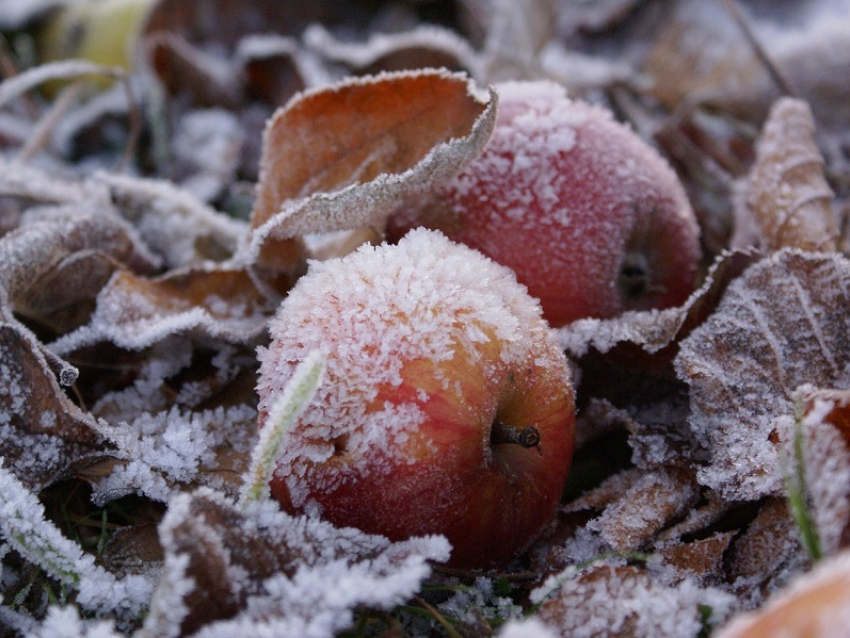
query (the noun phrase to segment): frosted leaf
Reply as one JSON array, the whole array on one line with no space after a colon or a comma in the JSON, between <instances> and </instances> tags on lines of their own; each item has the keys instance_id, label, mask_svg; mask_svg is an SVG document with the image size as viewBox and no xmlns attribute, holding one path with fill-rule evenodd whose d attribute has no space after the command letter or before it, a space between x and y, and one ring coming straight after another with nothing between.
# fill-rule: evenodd
<instances>
[{"instance_id":1,"label":"frosted leaf","mask_svg":"<svg viewBox=\"0 0 850 638\"><path fill-rule=\"evenodd\" d=\"M587 524L587 530L599 534L609 548L623 552L638 549L664 527L684 514L696 501L698 495L692 478L684 471L658 469L653 471L626 470L605 480L601 485L564 507L564 512L605 508L602 513Z\"/></svg>"},{"instance_id":2,"label":"frosted leaf","mask_svg":"<svg viewBox=\"0 0 850 638\"><path fill-rule=\"evenodd\" d=\"M732 587L741 600L741 608L750 608L762 603L765 596L785 585L795 574L810 567L809 557L800 544L798 527L790 515L785 499L773 497L765 500L755 517L743 533L736 538L726 555L726 570L733 580Z\"/></svg>"},{"instance_id":3,"label":"frosted leaf","mask_svg":"<svg viewBox=\"0 0 850 638\"><path fill-rule=\"evenodd\" d=\"M641 78L628 60L610 60L598 55L582 53L564 46L561 41L552 39L540 51L537 61L542 75L564 85L569 95L587 95L592 90L618 85L633 85Z\"/></svg>"},{"instance_id":4,"label":"frosted leaf","mask_svg":"<svg viewBox=\"0 0 850 638\"><path fill-rule=\"evenodd\" d=\"M838 218L832 204L834 195L824 175L824 161L815 142L815 126L809 106L801 100L783 97L773 105L757 143L755 164L746 180L740 187L747 213L753 217L761 231L761 241L767 250L775 250L785 247L828 252L835 251L839 235Z\"/></svg>"},{"instance_id":5,"label":"frosted leaf","mask_svg":"<svg viewBox=\"0 0 850 638\"><path fill-rule=\"evenodd\" d=\"M454 176L466 162L481 152L495 124L496 98L492 93L488 102L480 101L466 76L431 69L355 79L299 95L269 121L265 132L258 194L251 222L254 232L244 256L251 262L267 262L278 243L303 234L355 229L366 226L383 227L390 213L427 195L432 186Z\"/></svg>"},{"instance_id":6,"label":"frosted leaf","mask_svg":"<svg viewBox=\"0 0 850 638\"><path fill-rule=\"evenodd\" d=\"M559 342L568 353L577 358L586 355L591 349L605 354L621 344L633 344L650 354L658 352L683 336L713 310L729 283L757 258L756 252L731 251L718 257L700 288L694 292L682 306L663 310L629 311L610 319L585 318L575 321L556 330Z\"/></svg>"},{"instance_id":7,"label":"frosted leaf","mask_svg":"<svg viewBox=\"0 0 850 638\"><path fill-rule=\"evenodd\" d=\"M579 575L573 569L551 578L530 595L533 602L543 602L536 616L561 636L575 638L607 636L630 636L651 638L697 638L703 630L702 610L707 607L711 609L710 625L715 625L726 617L735 603L733 596L714 588L702 588L692 579L685 579L674 585L665 585L635 567L607 565L594 565Z\"/></svg>"},{"instance_id":8,"label":"frosted leaf","mask_svg":"<svg viewBox=\"0 0 850 638\"><path fill-rule=\"evenodd\" d=\"M147 606L153 590L153 582L145 576L133 575L120 579L96 563L94 556L86 553L75 543L62 535L58 528L46 519L44 508L37 497L0 464L0 532L10 546L29 561L38 566L60 582L78 592L76 603L84 608L105 613L111 612L126 618L133 618Z\"/></svg>"},{"instance_id":9,"label":"frosted leaf","mask_svg":"<svg viewBox=\"0 0 850 638\"><path fill-rule=\"evenodd\" d=\"M337 529L317 519L292 517L282 512L276 503L266 500L254 503L243 512L227 499L207 489L174 498L159 530L166 554L164 576L139 637L194 635L204 636L263 635L292 635L330 638L353 623L353 609L360 605L387 610L413 596L430 570L426 560L446 560L449 546L440 537L413 539L398 544L351 529Z\"/></svg>"},{"instance_id":10,"label":"frosted leaf","mask_svg":"<svg viewBox=\"0 0 850 638\"><path fill-rule=\"evenodd\" d=\"M846 635L850 630L850 552L845 551L820 563L810 572L796 578L784 589L778 592L761 608L752 612L733 617L731 621L714 634L716 638L771 638L778 636L793 638Z\"/></svg>"},{"instance_id":11,"label":"frosted leaf","mask_svg":"<svg viewBox=\"0 0 850 638\"><path fill-rule=\"evenodd\" d=\"M12 310L18 314L58 328L74 327L87 318L91 302L121 261L144 267L146 261L137 253L130 228L118 219L105 214L85 214L76 209L51 209L52 214L20 227L0 238L0 296L5 314Z\"/></svg>"},{"instance_id":12,"label":"frosted leaf","mask_svg":"<svg viewBox=\"0 0 850 638\"><path fill-rule=\"evenodd\" d=\"M690 542L678 542L658 550L658 554L663 560L664 565L669 566L676 574L692 577L701 584L719 582L725 577L724 566L724 557L734 537L734 532L724 532Z\"/></svg>"},{"instance_id":13,"label":"frosted leaf","mask_svg":"<svg viewBox=\"0 0 850 638\"><path fill-rule=\"evenodd\" d=\"M689 107L694 104L702 104L755 121L761 121L774 101L781 97L781 90L765 65L757 56L728 11L720 4L697 1L679 2L674 12L664 20L663 27L655 37L645 63L645 70L654 78L653 93L672 106ZM785 11L785 25L748 13L748 22L773 65L798 96L809 103L820 125L833 130L845 128L850 118L847 83L839 81L850 59L850 41L847 37L850 16L842 2L793 3L771 11L770 19Z\"/></svg>"},{"instance_id":14,"label":"frosted leaf","mask_svg":"<svg viewBox=\"0 0 850 638\"><path fill-rule=\"evenodd\" d=\"M106 187L117 209L135 228L147 245L164 258L166 267L173 268L200 264L207 260L221 261L231 256L248 229L244 223L214 210L185 190L179 188L170 182L136 178L108 173L99 173L93 178L94 183Z\"/></svg>"},{"instance_id":15,"label":"frosted leaf","mask_svg":"<svg viewBox=\"0 0 850 638\"><path fill-rule=\"evenodd\" d=\"M235 54L241 67L247 92L254 98L275 106L284 104L298 92L303 90L308 86L317 86L332 83L332 76L325 67L314 60L312 55L304 52L300 41L290 37L270 33L247 36L241 40Z\"/></svg>"},{"instance_id":16,"label":"frosted leaf","mask_svg":"<svg viewBox=\"0 0 850 638\"><path fill-rule=\"evenodd\" d=\"M781 491L781 477L775 440L777 419L794 413L793 393L802 383L820 387L847 387L850 382L850 352L847 347L849 262L839 255L819 255L786 249L754 265L730 285L715 313L683 341L675 363L678 376L690 385L691 416L689 425L710 456L698 472L699 481L734 500L752 500Z\"/></svg>"},{"instance_id":17,"label":"frosted leaf","mask_svg":"<svg viewBox=\"0 0 850 638\"><path fill-rule=\"evenodd\" d=\"M29 488L40 489L62 477L72 469L84 467L87 461L111 450L99 434L100 426L93 418L74 405L61 389L55 373L51 368L40 344L30 335L14 325L0 324L0 455L5 461L5 466Z\"/></svg>"},{"instance_id":18,"label":"frosted leaf","mask_svg":"<svg viewBox=\"0 0 850 638\"><path fill-rule=\"evenodd\" d=\"M41 16L50 10L67 3L67 0L0 0L0 27L4 31L11 31L24 28L34 20Z\"/></svg>"},{"instance_id":19,"label":"frosted leaf","mask_svg":"<svg viewBox=\"0 0 850 638\"><path fill-rule=\"evenodd\" d=\"M353 69L359 74L370 74L382 71L396 71L404 69L431 68L464 69L476 77L478 62L476 54L467 41L453 31L432 25L421 25L400 33L372 35L368 41L351 43L336 38L320 24L314 24L306 29L303 36L305 46L331 61L344 64Z\"/></svg>"},{"instance_id":20,"label":"frosted leaf","mask_svg":"<svg viewBox=\"0 0 850 638\"><path fill-rule=\"evenodd\" d=\"M245 271L228 265L207 264L199 267L174 270L156 279L146 279L125 271L116 272L97 297L97 305L89 323L53 342L50 349L63 354L101 341L109 341L126 349L142 349L177 334L195 334L235 343L249 343L259 338L265 331L268 318L278 306L259 291Z\"/></svg>"},{"instance_id":21,"label":"frosted leaf","mask_svg":"<svg viewBox=\"0 0 850 638\"><path fill-rule=\"evenodd\" d=\"M574 3L567 0L555 0L555 4L558 10L557 15L558 25L561 32L572 33L576 31L598 33L614 27L620 23L641 4L638 0L601 0L591 3Z\"/></svg>"}]
</instances>

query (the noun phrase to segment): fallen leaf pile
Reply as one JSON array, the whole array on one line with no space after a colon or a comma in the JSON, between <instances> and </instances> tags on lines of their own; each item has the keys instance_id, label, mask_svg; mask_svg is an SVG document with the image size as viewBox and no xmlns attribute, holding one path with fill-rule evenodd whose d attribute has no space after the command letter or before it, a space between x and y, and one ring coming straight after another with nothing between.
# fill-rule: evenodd
<instances>
[{"instance_id":1,"label":"fallen leaf pile","mask_svg":"<svg viewBox=\"0 0 850 638\"><path fill-rule=\"evenodd\" d=\"M0 0L0 570L0 636L429 636L769 636L780 626L794 636L850 633L850 275L847 226L850 196L850 11L835 2L494 0L251 2L224 0L136 0L73 13L71 1ZM682 307L578 321L557 330L579 378L577 450L562 506L540 540L506 572L460 572L439 567L451 548L441 536L396 542L282 512L268 497L257 464L265 449L256 427L256 347L266 343L268 320L311 261L343 256L365 242L379 243L388 217L400 209L427 206L435 187L452 178L488 144L498 108L497 80L554 78L574 96L603 104L658 148L678 171L701 223L705 256L701 286ZM130 58L93 59L120 25Z\"/></svg>"}]
</instances>

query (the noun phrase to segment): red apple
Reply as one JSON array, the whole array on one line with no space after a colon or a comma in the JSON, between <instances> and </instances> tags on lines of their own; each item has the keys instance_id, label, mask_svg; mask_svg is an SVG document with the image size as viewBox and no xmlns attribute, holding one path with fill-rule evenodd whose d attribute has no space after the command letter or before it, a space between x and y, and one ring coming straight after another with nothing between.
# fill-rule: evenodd
<instances>
[{"instance_id":1,"label":"red apple","mask_svg":"<svg viewBox=\"0 0 850 638\"><path fill-rule=\"evenodd\" d=\"M527 548L555 512L572 458L575 397L566 360L539 308L510 270L434 231L416 230L395 245L367 246L344 258L313 264L288 295L271 326L271 346L260 350L260 426L299 362L318 347L327 352L325 381L287 439L270 486L274 497L291 513L317 513L338 526L351 526L398 541L415 535L444 534L453 546L450 565L474 569L505 564Z\"/></svg>"},{"instance_id":2,"label":"red apple","mask_svg":"<svg viewBox=\"0 0 850 638\"><path fill-rule=\"evenodd\" d=\"M673 170L653 148L604 109L567 98L564 89L553 82L508 82L497 86L500 98L496 128L482 155L467 166L455 179L440 187L431 205L414 213L401 211L388 222L387 239L394 242L410 228L421 226L441 230L450 238L475 248L513 270L532 295L541 300L545 317L556 327L583 317L609 318L625 311L680 305L693 290L700 256L699 230L686 195Z\"/></svg>"}]
</instances>

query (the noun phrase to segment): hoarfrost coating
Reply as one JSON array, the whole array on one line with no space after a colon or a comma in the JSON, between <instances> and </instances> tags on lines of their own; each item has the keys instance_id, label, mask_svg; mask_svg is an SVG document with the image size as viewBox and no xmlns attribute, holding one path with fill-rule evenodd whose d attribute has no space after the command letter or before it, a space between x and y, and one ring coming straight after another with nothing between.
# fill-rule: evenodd
<instances>
[{"instance_id":1,"label":"hoarfrost coating","mask_svg":"<svg viewBox=\"0 0 850 638\"><path fill-rule=\"evenodd\" d=\"M260 412L268 411L292 374L292 362L302 360L313 349L332 348L327 367L328 381L302 419L310 425L310 436L285 451L281 465L296 506L304 506L306 495L300 481L308 462L325 460L334 453L332 441L345 436L346 446L356 465L371 464L387 450L403 450L405 446L391 444L390 439L406 439L426 418L415 401L371 406L380 385L400 386L404 362L420 360L451 361L458 351L477 353L476 345L493 339L503 344L502 363L517 363L531 356L535 338L554 343L551 336L527 327L540 325L540 309L509 270L481 257L477 252L453 244L438 233L422 230L410 233L394 252L365 247L347 258L347 268L338 268L335 262L312 262L310 271L283 302L272 330L273 346L260 349ZM445 388L454 381L447 375L439 379ZM378 461L373 470L379 472L390 465ZM332 481L344 480L342 469Z\"/></svg>"}]
</instances>

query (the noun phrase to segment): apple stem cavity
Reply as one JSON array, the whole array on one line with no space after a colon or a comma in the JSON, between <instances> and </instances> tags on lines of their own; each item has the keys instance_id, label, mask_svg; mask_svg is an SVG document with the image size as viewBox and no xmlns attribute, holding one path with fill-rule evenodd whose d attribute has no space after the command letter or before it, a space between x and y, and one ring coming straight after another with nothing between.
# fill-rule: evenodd
<instances>
[{"instance_id":1,"label":"apple stem cavity","mask_svg":"<svg viewBox=\"0 0 850 638\"><path fill-rule=\"evenodd\" d=\"M507 425L497 420L491 430L491 444L495 445L506 444L515 444L525 448L536 448L541 454L541 439L539 431L536 427L530 426L521 428Z\"/></svg>"}]
</instances>

